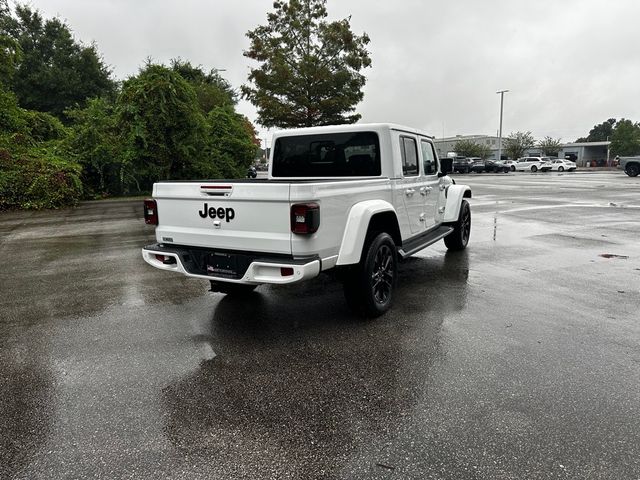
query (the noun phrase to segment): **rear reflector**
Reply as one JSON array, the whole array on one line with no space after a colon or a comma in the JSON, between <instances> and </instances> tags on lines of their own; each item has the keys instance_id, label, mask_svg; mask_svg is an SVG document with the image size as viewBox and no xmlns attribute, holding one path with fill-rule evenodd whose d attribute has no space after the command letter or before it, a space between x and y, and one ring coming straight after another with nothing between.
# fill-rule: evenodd
<instances>
[{"instance_id":1,"label":"rear reflector","mask_svg":"<svg viewBox=\"0 0 640 480\"><path fill-rule=\"evenodd\" d=\"M281 267L280 272L281 272L281 276L285 277L288 276L292 276L294 273L294 269L290 267Z\"/></svg>"},{"instance_id":2,"label":"rear reflector","mask_svg":"<svg viewBox=\"0 0 640 480\"><path fill-rule=\"evenodd\" d=\"M144 216L146 224L154 225L158 225L158 217L157 204L155 200L151 199L145 199L144 202Z\"/></svg>"},{"instance_id":3,"label":"rear reflector","mask_svg":"<svg viewBox=\"0 0 640 480\"><path fill-rule=\"evenodd\" d=\"M157 254L156 253L155 258L159 261L163 263L163 264L170 265L176 264L176 260L174 257Z\"/></svg>"},{"instance_id":4,"label":"rear reflector","mask_svg":"<svg viewBox=\"0 0 640 480\"><path fill-rule=\"evenodd\" d=\"M314 233L318 230L320 223L320 208L318 204L314 203L309 203L305 204L295 204L291 206L291 232L298 234L310 234Z\"/></svg>"}]
</instances>

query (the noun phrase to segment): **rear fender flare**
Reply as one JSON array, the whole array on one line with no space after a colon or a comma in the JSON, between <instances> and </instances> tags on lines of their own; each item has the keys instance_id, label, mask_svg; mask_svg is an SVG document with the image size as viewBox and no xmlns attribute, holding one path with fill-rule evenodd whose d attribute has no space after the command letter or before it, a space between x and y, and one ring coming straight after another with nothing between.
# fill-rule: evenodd
<instances>
[{"instance_id":1,"label":"rear fender flare","mask_svg":"<svg viewBox=\"0 0 640 480\"><path fill-rule=\"evenodd\" d=\"M446 191L446 199L445 210L443 218L443 223L449 223L456 222L458 219L463 198L471 198L471 190L469 186L465 185L450 185Z\"/></svg>"},{"instance_id":2,"label":"rear fender flare","mask_svg":"<svg viewBox=\"0 0 640 480\"><path fill-rule=\"evenodd\" d=\"M360 261L363 248L371 218L375 215L384 212L392 212L397 217L395 209L392 204L383 200L368 200L356 204L352 206L348 216L338 256L337 265L346 265L355 264Z\"/></svg>"}]
</instances>

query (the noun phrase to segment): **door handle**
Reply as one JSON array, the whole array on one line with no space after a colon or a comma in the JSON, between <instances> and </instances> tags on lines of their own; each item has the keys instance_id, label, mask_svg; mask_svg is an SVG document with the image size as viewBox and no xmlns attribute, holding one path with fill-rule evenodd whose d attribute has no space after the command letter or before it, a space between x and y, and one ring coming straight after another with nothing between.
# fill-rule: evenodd
<instances>
[{"instance_id":1,"label":"door handle","mask_svg":"<svg viewBox=\"0 0 640 480\"><path fill-rule=\"evenodd\" d=\"M415 192L416 191L412 188L410 188L405 190L405 194L408 196L412 196Z\"/></svg>"},{"instance_id":2,"label":"door handle","mask_svg":"<svg viewBox=\"0 0 640 480\"><path fill-rule=\"evenodd\" d=\"M420 194L424 196L428 195L432 190L432 187L421 187L420 190Z\"/></svg>"}]
</instances>

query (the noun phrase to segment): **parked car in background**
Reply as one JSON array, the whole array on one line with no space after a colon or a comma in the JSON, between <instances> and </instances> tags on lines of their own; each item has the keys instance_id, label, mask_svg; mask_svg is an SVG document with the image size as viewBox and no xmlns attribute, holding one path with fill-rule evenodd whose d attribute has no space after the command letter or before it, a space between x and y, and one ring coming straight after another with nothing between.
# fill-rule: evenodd
<instances>
[{"instance_id":1,"label":"parked car in background","mask_svg":"<svg viewBox=\"0 0 640 480\"><path fill-rule=\"evenodd\" d=\"M550 161L551 165L551 171L556 171L560 172L567 171L575 171L577 167L576 163L570 160L564 159L553 159Z\"/></svg>"},{"instance_id":2,"label":"parked car in background","mask_svg":"<svg viewBox=\"0 0 640 480\"><path fill-rule=\"evenodd\" d=\"M254 166L250 166L247 171L247 178L255 179L257 176L257 171L255 167Z\"/></svg>"},{"instance_id":3,"label":"parked car in background","mask_svg":"<svg viewBox=\"0 0 640 480\"><path fill-rule=\"evenodd\" d=\"M615 157L619 162L617 168L622 169L628 176L632 177L636 177L640 172L640 156L634 156L630 157Z\"/></svg>"},{"instance_id":4,"label":"parked car in background","mask_svg":"<svg viewBox=\"0 0 640 480\"><path fill-rule=\"evenodd\" d=\"M506 173L510 171L510 166L506 165L505 161L499 160L501 161L487 160L485 162L485 171L489 172L500 173Z\"/></svg>"},{"instance_id":5,"label":"parked car in background","mask_svg":"<svg viewBox=\"0 0 640 480\"><path fill-rule=\"evenodd\" d=\"M461 157L452 157L453 159L452 167L454 172L459 173L467 173L471 172L472 168L473 161L471 158Z\"/></svg>"},{"instance_id":6,"label":"parked car in background","mask_svg":"<svg viewBox=\"0 0 640 480\"><path fill-rule=\"evenodd\" d=\"M541 171L547 171L551 170L550 157L520 157L515 165L515 169L518 171L530 171L534 173Z\"/></svg>"},{"instance_id":7,"label":"parked car in background","mask_svg":"<svg viewBox=\"0 0 640 480\"><path fill-rule=\"evenodd\" d=\"M469 157L466 159L470 161L470 167L471 171L477 173L481 173L485 171L485 161L479 157Z\"/></svg>"},{"instance_id":8,"label":"parked car in background","mask_svg":"<svg viewBox=\"0 0 640 480\"><path fill-rule=\"evenodd\" d=\"M508 167L511 172L516 171L516 165L517 161L511 160L504 160L503 163L506 167Z\"/></svg>"}]
</instances>

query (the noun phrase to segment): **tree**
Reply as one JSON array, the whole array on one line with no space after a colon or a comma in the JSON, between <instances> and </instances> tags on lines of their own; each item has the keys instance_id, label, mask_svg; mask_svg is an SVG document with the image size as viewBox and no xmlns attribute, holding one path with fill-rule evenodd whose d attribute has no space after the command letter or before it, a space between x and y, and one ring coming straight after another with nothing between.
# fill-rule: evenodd
<instances>
[{"instance_id":1,"label":"tree","mask_svg":"<svg viewBox=\"0 0 640 480\"><path fill-rule=\"evenodd\" d=\"M13 39L5 35L0 34L0 86L10 87L18 65L22 57L22 53L19 44Z\"/></svg>"},{"instance_id":2,"label":"tree","mask_svg":"<svg viewBox=\"0 0 640 480\"><path fill-rule=\"evenodd\" d=\"M464 139L458 141L455 145L455 151L458 155L468 157L479 157L485 159L491 156L492 152L490 148L486 145L477 143L471 140Z\"/></svg>"},{"instance_id":3,"label":"tree","mask_svg":"<svg viewBox=\"0 0 640 480\"><path fill-rule=\"evenodd\" d=\"M116 107L117 123L126 151L128 165L137 190L149 190L155 181L173 179L184 179L214 175L216 171L212 164L208 164L202 153L206 144L205 139L206 122L198 103L194 89L181 75L162 65L147 64L138 75L125 81Z\"/></svg>"},{"instance_id":4,"label":"tree","mask_svg":"<svg viewBox=\"0 0 640 480\"><path fill-rule=\"evenodd\" d=\"M605 141L610 140L616 123L616 118L610 118L606 121L601 123L594 126L590 131L587 137L582 137L576 140L576 142L588 142Z\"/></svg>"},{"instance_id":5,"label":"tree","mask_svg":"<svg viewBox=\"0 0 640 480\"><path fill-rule=\"evenodd\" d=\"M611 136L611 144L610 148L613 155L627 156L631 156L640 154L640 123L634 123L630 120L625 119L621 119L616 124Z\"/></svg>"},{"instance_id":6,"label":"tree","mask_svg":"<svg viewBox=\"0 0 640 480\"><path fill-rule=\"evenodd\" d=\"M185 80L189 82L194 89L201 109L206 114L218 106L233 105L237 104L237 95L228 81L218 74L219 70L213 69L206 73L201 66L196 67L192 66L190 62L179 59L175 59L171 61L171 69L181 75Z\"/></svg>"},{"instance_id":7,"label":"tree","mask_svg":"<svg viewBox=\"0 0 640 480\"><path fill-rule=\"evenodd\" d=\"M82 166L82 180L85 187L85 193L93 197L106 195L123 194L126 184L131 172L127 163L127 156L122 146L116 119L114 104L105 99L95 98L88 101L86 107L66 111L73 122L72 128L73 134L69 138L70 147L78 161Z\"/></svg>"},{"instance_id":8,"label":"tree","mask_svg":"<svg viewBox=\"0 0 640 480\"><path fill-rule=\"evenodd\" d=\"M247 118L233 111L232 106L221 106L212 110L207 117L209 143L207 148L211 161L217 168L221 176L225 178L233 178L244 177L248 167L254 160L258 146L253 142L253 137L247 128Z\"/></svg>"},{"instance_id":9,"label":"tree","mask_svg":"<svg viewBox=\"0 0 640 480\"><path fill-rule=\"evenodd\" d=\"M504 141L504 149L508 156L510 158L514 160L523 156L526 150L535 146L535 141L530 131L526 132L519 132L511 133Z\"/></svg>"},{"instance_id":10,"label":"tree","mask_svg":"<svg viewBox=\"0 0 640 480\"><path fill-rule=\"evenodd\" d=\"M267 127L297 127L351 123L360 119L361 115L354 113L355 107L363 98L362 89L366 81L360 71L372 64L366 47L370 38L365 34L358 36L351 31L350 18L327 23L326 0L275 0L274 11L267 16L267 24L246 33L251 42L250 49L244 52L245 56L261 63L260 68L252 69L248 77L250 83L241 87L242 95L257 107L259 123Z\"/></svg>"},{"instance_id":11,"label":"tree","mask_svg":"<svg viewBox=\"0 0 640 480\"><path fill-rule=\"evenodd\" d=\"M68 25L56 18L44 20L38 11L24 5L17 5L13 16L5 1L0 9L0 38L9 38L19 49L20 55L9 53L14 64L12 78L9 83L21 107L51 113L62 119L64 110L77 104L83 105L87 98L113 94L115 90L115 82L111 79L110 72L101 59L94 45L86 46L75 40ZM1 55L6 57L8 49L0 47Z\"/></svg>"},{"instance_id":12,"label":"tree","mask_svg":"<svg viewBox=\"0 0 640 480\"><path fill-rule=\"evenodd\" d=\"M561 138L555 139L549 136L545 136L543 140L538 142L538 146L540 147L542 151L545 156L557 156L559 151L562 147Z\"/></svg>"}]
</instances>

